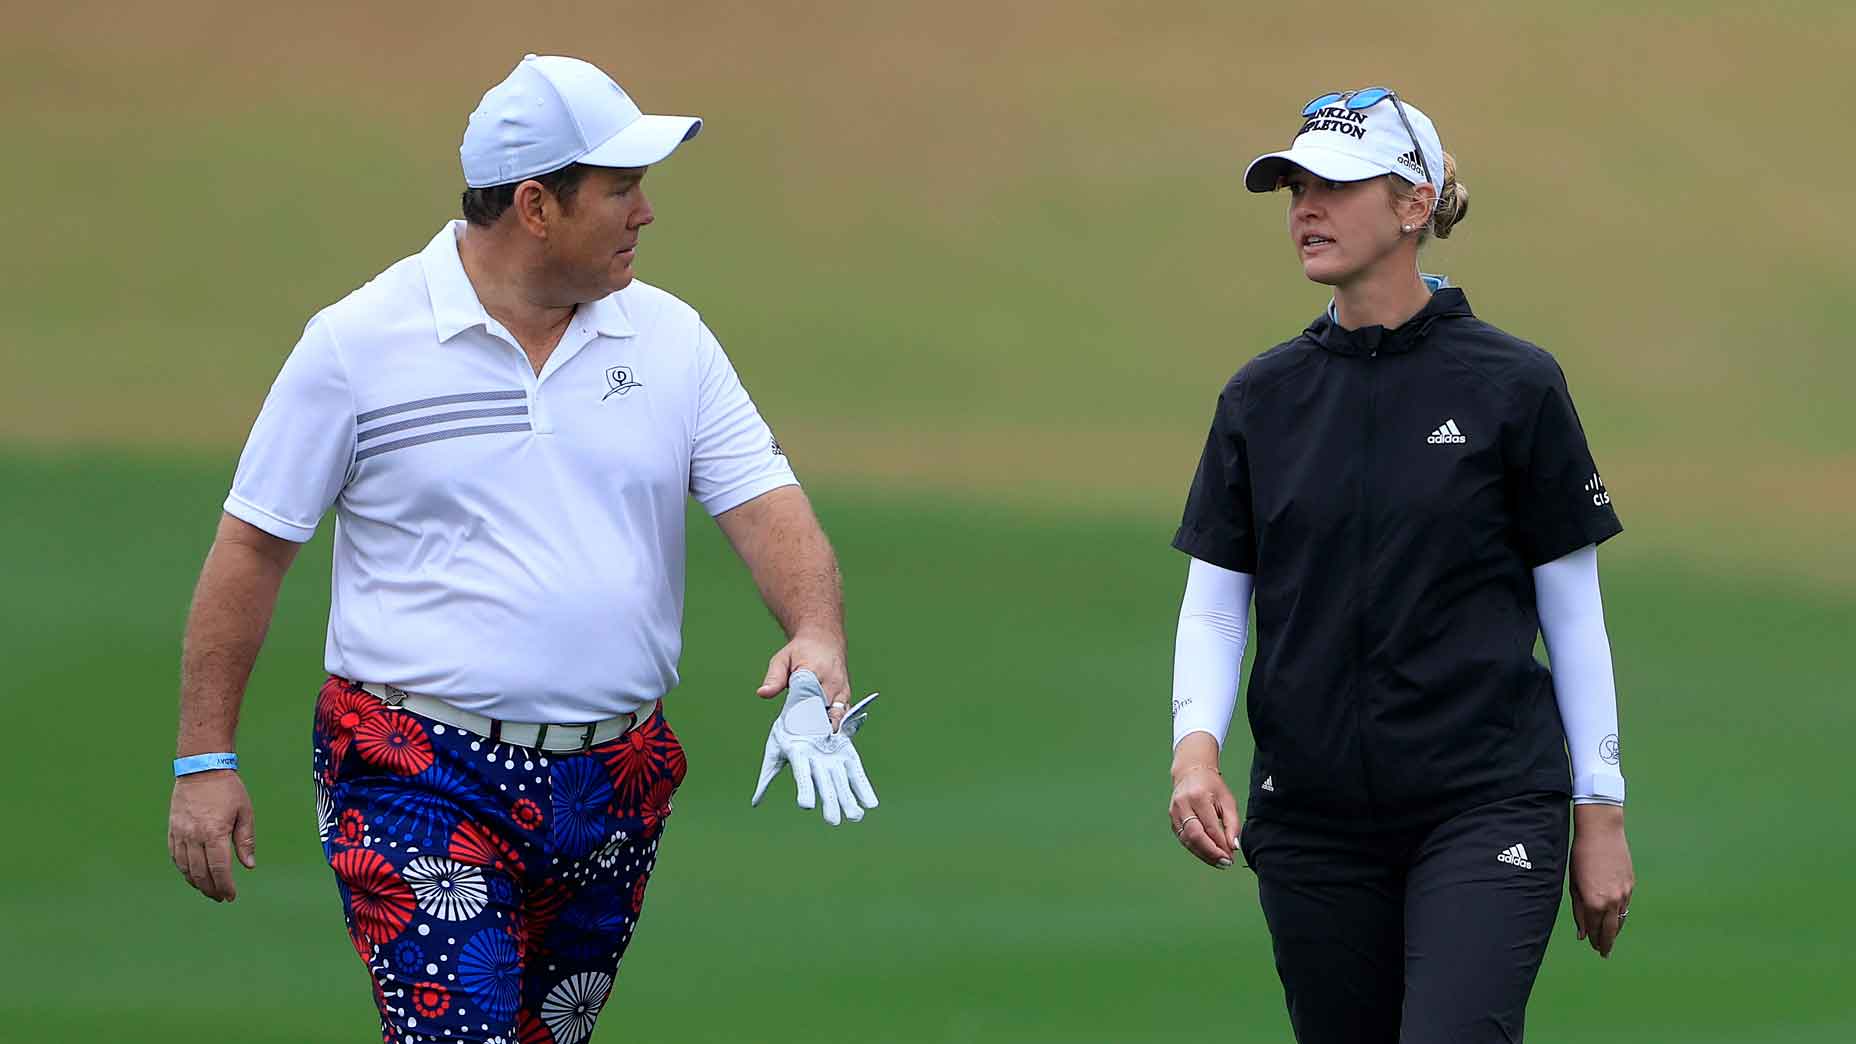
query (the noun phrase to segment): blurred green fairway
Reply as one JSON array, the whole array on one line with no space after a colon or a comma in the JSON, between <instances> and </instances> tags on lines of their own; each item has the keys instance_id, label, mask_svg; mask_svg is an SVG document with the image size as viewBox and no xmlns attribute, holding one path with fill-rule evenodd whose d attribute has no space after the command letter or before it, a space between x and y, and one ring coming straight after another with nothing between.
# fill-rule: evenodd
<instances>
[{"instance_id":1,"label":"blurred green fairway","mask_svg":"<svg viewBox=\"0 0 1856 1044\"><path fill-rule=\"evenodd\" d=\"M1248 870L1213 872L1184 857L1166 830L1165 717L1139 708L1163 703L1180 566L1162 525L1006 511L837 491L818 495L850 577L857 683L887 692L861 744L884 804L861 825L834 830L792 807L788 777L759 810L746 805L770 708L751 694L776 633L714 528L696 518L685 683L666 705L692 758L645 916L596 1039L699 1041L1283 1041L1287 1029ZM319 668L327 585L326 537L298 560L247 702L241 747L257 809L259 870L241 876L238 902L215 907L190 894L168 864L163 842L177 638L190 582L208 537L227 468L77 455L0 463L8 576L32 596L5 601L17 854L5 864L4 1039L190 1041L221 1032L249 1041L363 1041L374 1031L365 978L346 940L315 832L308 782L309 710ZM1847 788L1848 744L1856 713L1834 678L1856 623L1856 604L1641 565L1606 570L1633 779L1630 823L1641 886L1630 930L1609 963L1577 944L1564 917L1533 1002L1530 1040L1827 1042L1856 1036L1848 998L1851 832L1820 803Z\"/></svg>"},{"instance_id":2,"label":"blurred green fairway","mask_svg":"<svg viewBox=\"0 0 1856 1044\"><path fill-rule=\"evenodd\" d=\"M1358 2L1308 9L1208 3L560 4L537 16L491 2L281 5L75 1L9 12L0 42L1 196L12 207L0 269L0 659L12 758L6 802L15 850L0 872L0 1041L366 1041L377 1033L316 838L307 758L328 596L328 528L297 561L247 701L239 746L257 805L260 864L230 908L205 903L172 871L163 845L181 624L240 443L280 362L308 316L425 241L456 208L456 140L474 100L527 50L581 54L609 68L649 111L701 113L706 131L653 176L640 274L698 306L721 337L820 507L845 564L856 684L886 692L861 745L884 807L835 833L791 806L789 779L760 810L746 806L771 709L751 695L778 635L717 533L694 518L683 686L666 704L692 759L645 917L595 1041L1287 1041L1289 1033L1248 871L1210 872L1181 853L1166 827L1167 695L1183 560L1167 546L1217 388L1245 359L1301 327L1326 298L1297 275L1281 233L1282 201L1239 191L1242 163L1288 140L1304 99L1330 88L1388 82L1434 116L1474 192L1474 217L1424 261L1465 285L1478 312L1559 356L1628 531L1602 555L1631 781L1630 831L1640 884L1630 930L1609 963L1575 942L1565 914L1530 1010L1530 1041L1815 1042L1855 1040L1856 834L1846 820L1856 707L1843 663L1856 631L1856 383L1847 178L1856 150L1841 124L1856 8L1826 3L1465 4L1441 14ZM1244 772L1241 722L1226 775Z\"/></svg>"}]
</instances>

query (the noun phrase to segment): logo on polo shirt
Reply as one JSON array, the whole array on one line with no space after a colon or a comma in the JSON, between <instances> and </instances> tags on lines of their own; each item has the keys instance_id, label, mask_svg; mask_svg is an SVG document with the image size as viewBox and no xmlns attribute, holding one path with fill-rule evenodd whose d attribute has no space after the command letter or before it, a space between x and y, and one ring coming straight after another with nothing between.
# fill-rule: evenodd
<instances>
[{"instance_id":1,"label":"logo on polo shirt","mask_svg":"<svg viewBox=\"0 0 1856 1044\"><path fill-rule=\"evenodd\" d=\"M1461 444L1467 442L1467 437L1458 428L1453 419L1448 419L1444 424L1440 426L1429 435L1426 440L1428 444Z\"/></svg>"},{"instance_id":2,"label":"logo on polo shirt","mask_svg":"<svg viewBox=\"0 0 1856 1044\"><path fill-rule=\"evenodd\" d=\"M609 385L609 390L602 398L601 402L615 394L623 397L633 389L643 385L635 379L634 371L629 366L614 366L609 368L604 372Z\"/></svg>"}]
</instances>

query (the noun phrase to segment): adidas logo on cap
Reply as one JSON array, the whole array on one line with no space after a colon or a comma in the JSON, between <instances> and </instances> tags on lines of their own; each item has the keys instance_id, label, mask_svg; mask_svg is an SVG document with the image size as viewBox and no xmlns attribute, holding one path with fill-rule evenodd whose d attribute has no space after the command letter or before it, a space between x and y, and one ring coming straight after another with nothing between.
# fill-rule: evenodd
<instances>
[{"instance_id":1,"label":"adidas logo on cap","mask_svg":"<svg viewBox=\"0 0 1856 1044\"><path fill-rule=\"evenodd\" d=\"M1498 860L1524 869L1532 869L1532 864L1528 857L1523 845L1517 844L1498 854Z\"/></svg>"},{"instance_id":2,"label":"adidas logo on cap","mask_svg":"<svg viewBox=\"0 0 1856 1044\"><path fill-rule=\"evenodd\" d=\"M1426 441L1430 444L1462 444L1467 442L1467 438L1457 427L1453 419L1450 419L1430 434Z\"/></svg>"},{"instance_id":3,"label":"adidas logo on cap","mask_svg":"<svg viewBox=\"0 0 1856 1044\"><path fill-rule=\"evenodd\" d=\"M1396 161L1416 174L1423 175L1423 167L1418 150L1414 149L1399 156Z\"/></svg>"}]
</instances>

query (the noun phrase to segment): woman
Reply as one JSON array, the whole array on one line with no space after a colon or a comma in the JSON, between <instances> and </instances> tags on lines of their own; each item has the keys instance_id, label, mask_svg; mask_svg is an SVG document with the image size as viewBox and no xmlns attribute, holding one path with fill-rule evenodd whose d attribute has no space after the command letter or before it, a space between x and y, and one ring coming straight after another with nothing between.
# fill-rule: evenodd
<instances>
[{"instance_id":1,"label":"woman","mask_svg":"<svg viewBox=\"0 0 1856 1044\"><path fill-rule=\"evenodd\" d=\"M1384 87L1317 97L1290 149L1258 158L1245 173L1251 191L1287 190L1289 235L1307 279L1333 288L1333 304L1299 336L1249 361L1223 389L1174 546L1192 556L1175 652L1172 826L1184 847L1221 869L1240 853L1254 872L1298 1041L1520 1041L1525 1005L1556 917L1570 853L1573 914L1580 936L1607 957L1624 922L1634 881L1624 831L1614 689L1598 584L1596 545L1621 531L1555 360L1546 352L1476 319L1463 292L1417 270L1419 245L1448 235L1467 214L1468 195L1429 118ZM1253 592L1259 639L1247 710L1256 745L1244 823L1218 765L1233 708ZM1537 629L1545 635L1552 673L1531 655Z\"/></svg>"}]
</instances>

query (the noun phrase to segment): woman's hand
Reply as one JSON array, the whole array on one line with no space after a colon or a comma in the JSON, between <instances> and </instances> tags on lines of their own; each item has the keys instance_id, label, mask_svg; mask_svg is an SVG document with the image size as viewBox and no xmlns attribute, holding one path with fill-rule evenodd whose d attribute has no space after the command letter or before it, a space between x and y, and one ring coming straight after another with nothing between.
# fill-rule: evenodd
<instances>
[{"instance_id":1,"label":"woman's hand","mask_svg":"<svg viewBox=\"0 0 1856 1044\"><path fill-rule=\"evenodd\" d=\"M1175 833L1185 847L1204 862L1220 869L1231 867L1238 848L1241 825L1234 797L1218 770L1219 752L1216 740L1207 732L1193 732L1183 739L1176 750L1172 770L1174 787L1168 813Z\"/></svg>"},{"instance_id":2,"label":"woman's hand","mask_svg":"<svg viewBox=\"0 0 1856 1044\"><path fill-rule=\"evenodd\" d=\"M1586 804L1574 806L1574 833L1571 856L1570 897L1579 939L1588 940L1593 949L1607 959L1624 924L1636 882L1625 832L1623 807L1600 804Z\"/></svg>"}]
</instances>

